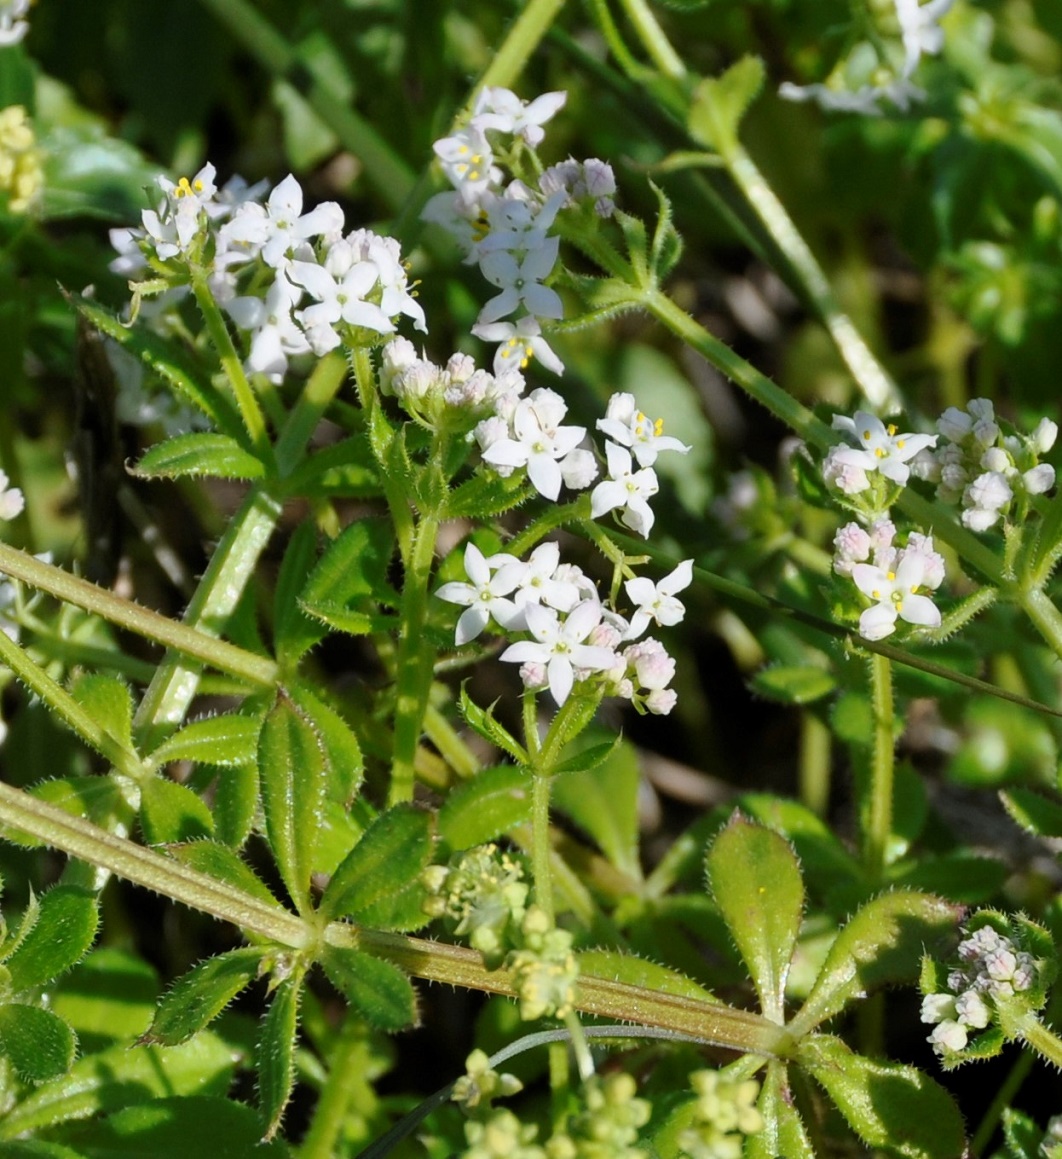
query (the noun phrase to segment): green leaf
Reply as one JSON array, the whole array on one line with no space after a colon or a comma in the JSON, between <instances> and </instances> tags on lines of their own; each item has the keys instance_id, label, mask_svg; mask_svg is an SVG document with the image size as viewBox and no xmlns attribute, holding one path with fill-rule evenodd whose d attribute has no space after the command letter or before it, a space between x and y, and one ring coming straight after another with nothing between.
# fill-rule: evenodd
<instances>
[{"instance_id":1,"label":"green leaf","mask_svg":"<svg viewBox=\"0 0 1062 1159\"><path fill-rule=\"evenodd\" d=\"M788 1085L788 1074L786 1064L773 1059L768 1065L757 1106L764 1119L764 1128L747 1139L743 1153L744 1159L816 1159L814 1148L808 1138Z\"/></svg>"},{"instance_id":2,"label":"green leaf","mask_svg":"<svg viewBox=\"0 0 1062 1159\"><path fill-rule=\"evenodd\" d=\"M176 436L153 446L130 471L134 475L141 478L211 477L244 480L260 479L266 472L261 460L241 446L234 438L220 433L196 432Z\"/></svg>"},{"instance_id":3,"label":"green leaf","mask_svg":"<svg viewBox=\"0 0 1062 1159\"><path fill-rule=\"evenodd\" d=\"M906 1159L956 1159L964 1154L965 1140L962 1118L955 1103L943 1088L924 1073L912 1067L865 1058L852 1052L841 1039L824 1035L809 1036L799 1046L798 1061L822 1085L856 1134L869 1146Z\"/></svg>"},{"instance_id":4,"label":"green leaf","mask_svg":"<svg viewBox=\"0 0 1062 1159\"><path fill-rule=\"evenodd\" d=\"M209 876L280 910L284 908L248 864L229 846L210 840L197 840L188 843L171 846L167 852L177 860Z\"/></svg>"},{"instance_id":5,"label":"green leaf","mask_svg":"<svg viewBox=\"0 0 1062 1159\"><path fill-rule=\"evenodd\" d=\"M213 817L206 803L191 789L161 776L144 779L141 785L140 823L145 841L150 845L170 844L213 836Z\"/></svg>"},{"instance_id":6,"label":"green leaf","mask_svg":"<svg viewBox=\"0 0 1062 1159\"><path fill-rule=\"evenodd\" d=\"M1002 1124L1004 1136L1009 1154L1007 1159L1042 1159L1044 1153L1039 1147L1044 1138L1044 1132L1030 1116L1008 1107L1003 1112Z\"/></svg>"},{"instance_id":7,"label":"green leaf","mask_svg":"<svg viewBox=\"0 0 1062 1159\"><path fill-rule=\"evenodd\" d=\"M303 982L302 976L295 976L281 983L275 990L271 1004L263 1020L257 1054L260 1113L265 1126L263 1140L268 1141L275 1136L293 1091L295 1078L295 1052L298 1023L299 1004Z\"/></svg>"},{"instance_id":8,"label":"green leaf","mask_svg":"<svg viewBox=\"0 0 1062 1159\"><path fill-rule=\"evenodd\" d=\"M101 947L91 952L62 979L51 995L51 1009L71 1025L77 1034L86 1053L102 1049L118 1040L139 1037L150 1024L155 1007L158 981L155 971L136 954L113 947Z\"/></svg>"},{"instance_id":9,"label":"green leaf","mask_svg":"<svg viewBox=\"0 0 1062 1159\"><path fill-rule=\"evenodd\" d=\"M73 698L116 740L132 752L132 701L128 686L118 678L100 674L91 674L80 677L72 689Z\"/></svg>"},{"instance_id":10,"label":"green leaf","mask_svg":"<svg viewBox=\"0 0 1062 1159\"><path fill-rule=\"evenodd\" d=\"M514 474L506 478L484 471L476 474L470 479L454 488L445 502L443 518L448 520L466 518L481 520L493 518L523 504L533 492L521 475Z\"/></svg>"},{"instance_id":11,"label":"green leaf","mask_svg":"<svg viewBox=\"0 0 1062 1159\"><path fill-rule=\"evenodd\" d=\"M651 247L651 265L655 278L659 281L665 280L674 268L682 254L683 246L682 238L674 227L671 204L663 190L650 180L649 183L658 201L658 215Z\"/></svg>"},{"instance_id":12,"label":"green leaf","mask_svg":"<svg viewBox=\"0 0 1062 1159\"><path fill-rule=\"evenodd\" d=\"M59 885L40 897L38 918L5 963L13 991L18 992L48 983L75 965L89 950L95 938L99 919L96 897L89 892L74 886Z\"/></svg>"},{"instance_id":13,"label":"green leaf","mask_svg":"<svg viewBox=\"0 0 1062 1159\"><path fill-rule=\"evenodd\" d=\"M94 1159L146 1159L188 1159L189 1153L207 1153L219 1159L284 1159L291 1153L280 1140L261 1141L261 1119L246 1105L221 1097L161 1097L148 1104L127 1107L78 1132L77 1139Z\"/></svg>"},{"instance_id":14,"label":"green leaf","mask_svg":"<svg viewBox=\"0 0 1062 1159\"><path fill-rule=\"evenodd\" d=\"M11 1066L22 1079L35 1083L51 1079L66 1072L73 1063L76 1047L76 1038L72 1029L58 1016L51 1011L28 1005L10 1003L0 1007L0 1054L7 1058Z\"/></svg>"},{"instance_id":15,"label":"green leaf","mask_svg":"<svg viewBox=\"0 0 1062 1159\"><path fill-rule=\"evenodd\" d=\"M753 691L767 699L790 705L801 705L811 703L831 693L836 688L836 681L832 673L812 665L773 665L760 670L751 678L750 685Z\"/></svg>"},{"instance_id":16,"label":"green leaf","mask_svg":"<svg viewBox=\"0 0 1062 1159\"><path fill-rule=\"evenodd\" d=\"M330 918L350 916L363 925L384 929L413 929L426 924L428 919L420 907L426 892L419 879L432 858L434 845L433 815L409 805L399 805L383 813L371 824L334 874L320 901L319 912Z\"/></svg>"},{"instance_id":17,"label":"green leaf","mask_svg":"<svg viewBox=\"0 0 1062 1159\"><path fill-rule=\"evenodd\" d=\"M1000 797L1008 813L1017 824L1027 831L1037 836L1054 838L1062 837L1062 804L1032 790L1021 788L1013 788L1001 792Z\"/></svg>"},{"instance_id":18,"label":"green leaf","mask_svg":"<svg viewBox=\"0 0 1062 1159\"><path fill-rule=\"evenodd\" d=\"M493 705L485 710L476 705L462 686L459 701L459 706L462 716L474 731L507 753L519 764L527 766L529 762L528 753L505 728L493 716Z\"/></svg>"},{"instance_id":19,"label":"green leaf","mask_svg":"<svg viewBox=\"0 0 1062 1159\"><path fill-rule=\"evenodd\" d=\"M311 619L298 604L299 596L305 585L316 557L317 532L313 521L307 521L298 526L290 540L279 571L274 596L274 647L278 660L286 671L292 670L307 651L319 642L326 633L321 624Z\"/></svg>"},{"instance_id":20,"label":"green leaf","mask_svg":"<svg viewBox=\"0 0 1062 1159\"><path fill-rule=\"evenodd\" d=\"M184 726L153 751L150 758L155 768L177 761L189 761L208 764L225 768L253 763L256 757L258 739L262 723L260 717L233 713L227 713L200 719Z\"/></svg>"},{"instance_id":21,"label":"green leaf","mask_svg":"<svg viewBox=\"0 0 1062 1159\"><path fill-rule=\"evenodd\" d=\"M371 497L380 494L380 483L374 467L364 461L370 453L366 437L358 435L338 442L307 457L283 480L285 493L309 498L318 496Z\"/></svg>"},{"instance_id":22,"label":"green leaf","mask_svg":"<svg viewBox=\"0 0 1062 1159\"><path fill-rule=\"evenodd\" d=\"M358 736L339 712L305 685L297 684L288 690L291 698L312 722L323 745L330 769L327 795L337 803L346 806L353 800L360 786L364 770L364 762Z\"/></svg>"},{"instance_id":23,"label":"green leaf","mask_svg":"<svg viewBox=\"0 0 1062 1159\"><path fill-rule=\"evenodd\" d=\"M222 1012L232 999L258 976L264 949L257 947L245 947L206 958L177 980L161 999L151 1025L140 1041L174 1047L186 1041L205 1027Z\"/></svg>"},{"instance_id":24,"label":"green leaf","mask_svg":"<svg viewBox=\"0 0 1062 1159\"><path fill-rule=\"evenodd\" d=\"M612 742L586 747L580 755L565 762L556 772L564 772L566 767L581 759L588 762L587 767L558 778L553 783L552 795L554 804L575 821L598 845L613 865L635 880L641 880L638 823L638 796L640 776L637 754L633 746L617 737Z\"/></svg>"},{"instance_id":25,"label":"green leaf","mask_svg":"<svg viewBox=\"0 0 1062 1159\"><path fill-rule=\"evenodd\" d=\"M382 520L362 519L349 525L327 547L311 573L301 593L302 604L309 610L319 605L327 607L346 607L354 599L373 598L390 590L387 581L387 573L395 546L393 527Z\"/></svg>"},{"instance_id":26,"label":"green leaf","mask_svg":"<svg viewBox=\"0 0 1062 1159\"><path fill-rule=\"evenodd\" d=\"M911 980L917 975L922 955L926 947L954 931L962 910L937 897L912 891L898 890L875 898L860 909L837 935L805 1004L789 1026L793 1035L802 1036L875 987L888 983Z\"/></svg>"},{"instance_id":27,"label":"green leaf","mask_svg":"<svg viewBox=\"0 0 1062 1159\"><path fill-rule=\"evenodd\" d=\"M716 1004L720 1001L709 991L679 972L650 960L612 950L589 950L578 953L580 974L645 988L656 992L690 999L696 1001ZM636 1017L631 1011L632 1020Z\"/></svg>"},{"instance_id":28,"label":"green leaf","mask_svg":"<svg viewBox=\"0 0 1062 1159\"><path fill-rule=\"evenodd\" d=\"M397 1031L414 1023L416 1019L416 995L409 978L395 965L364 952L345 948L327 947L322 955L321 964L332 983L347 999L351 1006L372 1025L382 1030Z\"/></svg>"},{"instance_id":29,"label":"green leaf","mask_svg":"<svg viewBox=\"0 0 1062 1159\"><path fill-rule=\"evenodd\" d=\"M448 794L439 811L437 819L440 837L452 851L467 849L487 842L517 826L528 823L531 815L531 801L529 775L525 769L509 764L482 769L473 778L458 785Z\"/></svg>"},{"instance_id":30,"label":"green leaf","mask_svg":"<svg viewBox=\"0 0 1062 1159\"><path fill-rule=\"evenodd\" d=\"M234 404L209 383L209 375L198 368L192 368L169 342L146 328L128 326L91 301L76 295L68 295L68 299L93 326L128 350L167 381L186 400L202 411L220 431L238 440L243 434L242 421Z\"/></svg>"},{"instance_id":31,"label":"green leaf","mask_svg":"<svg viewBox=\"0 0 1062 1159\"><path fill-rule=\"evenodd\" d=\"M230 1045L208 1030L182 1046L169 1048L120 1044L77 1061L65 1076L45 1084L14 1106L0 1122L0 1141L26 1135L73 1119L83 1119L136 1103L201 1092L225 1096L238 1061Z\"/></svg>"},{"instance_id":32,"label":"green leaf","mask_svg":"<svg viewBox=\"0 0 1062 1159\"><path fill-rule=\"evenodd\" d=\"M785 984L802 917L804 893L797 859L790 845L775 832L751 823L736 813L717 836L706 857L707 878L712 893L754 982L765 1017L783 1023Z\"/></svg>"},{"instance_id":33,"label":"green leaf","mask_svg":"<svg viewBox=\"0 0 1062 1159\"><path fill-rule=\"evenodd\" d=\"M259 767L267 836L282 879L300 912L310 907L309 885L314 866L315 834L320 823L326 785L326 768L320 737L307 718L287 697L280 697L265 719L259 741Z\"/></svg>"},{"instance_id":34,"label":"green leaf","mask_svg":"<svg viewBox=\"0 0 1062 1159\"><path fill-rule=\"evenodd\" d=\"M214 810L215 834L218 840L229 846L240 848L246 842L253 828L259 801L259 777L256 763L220 771L214 789Z\"/></svg>"},{"instance_id":35,"label":"green leaf","mask_svg":"<svg viewBox=\"0 0 1062 1159\"><path fill-rule=\"evenodd\" d=\"M759 57L746 56L730 67L719 78L706 78L697 85L692 96L687 123L689 133L698 143L724 154L733 151L737 146L740 123L763 86L765 75L764 63Z\"/></svg>"},{"instance_id":36,"label":"green leaf","mask_svg":"<svg viewBox=\"0 0 1062 1159\"><path fill-rule=\"evenodd\" d=\"M891 885L940 895L951 901L966 904L983 903L997 895L1010 873L1010 867L1003 861L961 851L956 853L937 856L923 854L919 859L901 862L889 867L887 877Z\"/></svg>"},{"instance_id":37,"label":"green leaf","mask_svg":"<svg viewBox=\"0 0 1062 1159\"><path fill-rule=\"evenodd\" d=\"M51 128L41 142L44 159L45 180L41 210L45 220L72 216L101 218L120 225L137 219L144 206L144 187L154 184L158 166L148 162L129 142L108 134L97 124L63 124Z\"/></svg>"},{"instance_id":38,"label":"green leaf","mask_svg":"<svg viewBox=\"0 0 1062 1159\"><path fill-rule=\"evenodd\" d=\"M347 609L341 605L333 602L324 602L312 605L301 599L298 605L308 614L335 631L354 636L370 635L381 626L381 617L369 613Z\"/></svg>"}]
</instances>

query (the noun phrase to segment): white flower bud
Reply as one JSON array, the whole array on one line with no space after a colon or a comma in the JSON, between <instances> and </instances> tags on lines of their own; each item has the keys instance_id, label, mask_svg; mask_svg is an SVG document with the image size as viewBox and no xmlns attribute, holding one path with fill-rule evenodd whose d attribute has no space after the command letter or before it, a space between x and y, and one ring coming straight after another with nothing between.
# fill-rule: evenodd
<instances>
[{"instance_id":1,"label":"white flower bud","mask_svg":"<svg viewBox=\"0 0 1062 1159\"><path fill-rule=\"evenodd\" d=\"M844 494L857 494L868 489L870 482L865 468L845 460L850 457L850 448L834 447L827 453L822 465L823 478L827 486L834 486Z\"/></svg>"},{"instance_id":2,"label":"white flower bud","mask_svg":"<svg viewBox=\"0 0 1062 1159\"><path fill-rule=\"evenodd\" d=\"M994 407L991 400L978 398L969 401L967 405L967 410L972 417L977 421L994 421Z\"/></svg>"},{"instance_id":3,"label":"white flower bud","mask_svg":"<svg viewBox=\"0 0 1062 1159\"><path fill-rule=\"evenodd\" d=\"M833 569L836 574L843 576L851 576L852 564L868 560L871 549L871 538L865 530L856 523L850 522L838 530L834 538L835 555Z\"/></svg>"},{"instance_id":4,"label":"white flower bud","mask_svg":"<svg viewBox=\"0 0 1062 1159\"><path fill-rule=\"evenodd\" d=\"M598 467L592 451L580 448L575 448L559 461L559 465L565 486L571 490L581 490L587 488L596 478L598 474Z\"/></svg>"},{"instance_id":5,"label":"white flower bud","mask_svg":"<svg viewBox=\"0 0 1062 1159\"><path fill-rule=\"evenodd\" d=\"M1038 454L1044 454L1052 448L1056 440L1059 428L1055 422L1045 417L1041 420L1030 437L1031 448Z\"/></svg>"},{"instance_id":6,"label":"white flower bud","mask_svg":"<svg viewBox=\"0 0 1062 1159\"><path fill-rule=\"evenodd\" d=\"M956 1017L956 1000L953 994L938 993L924 996L921 1007L921 1022L934 1024Z\"/></svg>"},{"instance_id":7,"label":"white flower bud","mask_svg":"<svg viewBox=\"0 0 1062 1159\"><path fill-rule=\"evenodd\" d=\"M671 689L653 689L646 698L644 702L649 712L655 715L669 715L677 701L677 693Z\"/></svg>"},{"instance_id":8,"label":"white flower bud","mask_svg":"<svg viewBox=\"0 0 1062 1159\"><path fill-rule=\"evenodd\" d=\"M954 407L948 407L935 424L941 436L950 441L956 443L962 442L972 431L973 421L969 414Z\"/></svg>"},{"instance_id":9,"label":"white flower bud","mask_svg":"<svg viewBox=\"0 0 1062 1159\"><path fill-rule=\"evenodd\" d=\"M962 512L961 519L962 524L971 531L982 532L987 530L997 523L1000 517L1000 512L996 511L977 508L970 508Z\"/></svg>"},{"instance_id":10,"label":"white flower bud","mask_svg":"<svg viewBox=\"0 0 1062 1159\"><path fill-rule=\"evenodd\" d=\"M991 1019L991 1011L979 993L975 990L966 990L955 1002L955 1009L958 1020L962 1025L975 1029L983 1029L988 1026Z\"/></svg>"},{"instance_id":11,"label":"white flower bud","mask_svg":"<svg viewBox=\"0 0 1062 1159\"><path fill-rule=\"evenodd\" d=\"M981 456L980 465L985 471L992 471L1006 475L1015 471L1010 455L1001 447L991 447Z\"/></svg>"},{"instance_id":12,"label":"white flower bud","mask_svg":"<svg viewBox=\"0 0 1062 1159\"><path fill-rule=\"evenodd\" d=\"M973 435L976 442L986 448L994 444L999 436L1000 431L998 425L993 421L985 419L975 423L973 429Z\"/></svg>"},{"instance_id":13,"label":"white flower bud","mask_svg":"<svg viewBox=\"0 0 1062 1159\"><path fill-rule=\"evenodd\" d=\"M393 394L393 380L411 366L418 358L413 343L403 337L398 337L389 342L383 349L381 362L380 381L381 392L386 395Z\"/></svg>"},{"instance_id":14,"label":"white flower bud","mask_svg":"<svg viewBox=\"0 0 1062 1159\"><path fill-rule=\"evenodd\" d=\"M935 1048L953 1051L960 1051L967 1045L968 1036L965 1028L955 1021L947 1020L939 1024L930 1035L928 1040Z\"/></svg>"},{"instance_id":15,"label":"white flower bud","mask_svg":"<svg viewBox=\"0 0 1062 1159\"><path fill-rule=\"evenodd\" d=\"M519 675L525 689L532 690L544 689L548 684L547 668L543 663L528 661L521 665L519 669Z\"/></svg>"},{"instance_id":16,"label":"white flower bud","mask_svg":"<svg viewBox=\"0 0 1062 1159\"><path fill-rule=\"evenodd\" d=\"M1022 480L1026 490L1030 494L1041 494L1051 489L1055 483L1055 470L1050 464L1041 464L1023 473Z\"/></svg>"},{"instance_id":17,"label":"white flower bud","mask_svg":"<svg viewBox=\"0 0 1062 1159\"><path fill-rule=\"evenodd\" d=\"M1013 492L1002 474L995 471L989 471L979 476L967 487L963 501L969 507L992 511L998 511L1007 506L1013 497Z\"/></svg>"}]
</instances>

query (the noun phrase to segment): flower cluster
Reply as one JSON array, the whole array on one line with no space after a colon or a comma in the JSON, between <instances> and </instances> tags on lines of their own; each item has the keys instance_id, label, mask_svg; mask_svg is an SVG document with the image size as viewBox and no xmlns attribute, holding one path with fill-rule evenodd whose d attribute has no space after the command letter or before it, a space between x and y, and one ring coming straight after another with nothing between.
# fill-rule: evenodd
<instances>
[{"instance_id":1,"label":"flower cluster","mask_svg":"<svg viewBox=\"0 0 1062 1159\"><path fill-rule=\"evenodd\" d=\"M237 177L218 190L214 166L207 164L191 179L157 179L163 196L155 208L142 212L142 229L112 230L111 239L120 255L111 268L134 278L150 267L179 281L189 263L208 271L210 290L247 338L247 370L281 382L291 359L308 354L322 355L366 331L369 337L394 333L396 317L407 316L418 329L426 330L423 311L412 293L397 241L363 229L345 233L343 213L337 202L326 202L303 214L304 191L290 174L261 202L262 187L249 187Z\"/></svg>"},{"instance_id":2,"label":"flower cluster","mask_svg":"<svg viewBox=\"0 0 1062 1159\"><path fill-rule=\"evenodd\" d=\"M513 942L513 934L524 918L529 887L523 879L523 868L519 862L492 843L461 853L451 866L431 866L424 872L423 881L430 894L424 904L425 912L434 917L448 917L456 922L455 933L468 937L470 945L481 953L488 968L497 968Z\"/></svg>"},{"instance_id":3,"label":"flower cluster","mask_svg":"<svg viewBox=\"0 0 1062 1159\"><path fill-rule=\"evenodd\" d=\"M457 1103L467 1112L480 1112L491 1107L492 1099L509 1097L523 1089L523 1083L512 1074L495 1072L489 1065L489 1060L485 1052L477 1048L470 1053L466 1060L466 1073L455 1082L451 1096L452 1101Z\"/></svg>"},{"instance_id":4,"label":"flower cluster","mask_svg":"<svg viewBox=\"0 0 1062 1159\"><path fill-rule=\"evenodd\" d=\"M859 632L867 640L879 640L894 632L897 619L922 627L939 627L942 621L939 610L929 597L920 593L920 589L935 591L943 581L945 573L944 558L933 549L933 537L911 532L903 548L895 547L896 528L889 519L880 519L866 529L855 523L848 523L837 532L834 541L835 552L833 570L839 575L851 578L861 593L874 602L860 614Z\"/></svg>"},{"instance_id":5,"label":"flower cluster","mask_svg":"<svg viewBox=\"0 0 1062 1159\"><path fill-rule=\"evenodd\" d=\"M1016 500L1024 506L1028 498L1049 491L1055 484L1055 468L1039 461L1054 445L1058 431L1057 423L1044 417L1030 435L1006 432L997 420L992 403L986 399L973 399L964 410L948 407L936 424L943 443L932 454L923 452L912 466L919 476L936 484L937 498L946 503L962 505L962 523L973 531L985 531L1007 516Z\"/></svg>"},{"instance_id":6,"label":"flower cluster","mask_svg":"<svg viewBox=\"0 0 1062 1159\"><path fill-rule=\"evenodd\" d=\"M853 445L832 447L823 461L823 475L825 482L845 495L859 494L871 488L871 475L878 473L883 479L900 486L906 484L911 473L910 462L920 453L936 444L937 436L899 432L893 424L886 425L874 415L864 411L857 411L854 418L835 414L832 421L833 427L848 436Z\"/></svg>"},{"instance_id":7,"label":"flower cluster","mask_svg":"<svg viewBox=\"0 0 1062 1159\"><path fill-rule=\"evenodd\" d=\"M629 619L603 603L593 581L575 565L561 563L559 546L553 541L540 544L525 562L503 552L486 558L472 542L465 547L464 566L469 582L450 582L439 587L437 597L465 608L457 623L455 641L459 646L474 639L491 624L504 633L528 632L532 638L511 644L500 656L503 661L521 664L520 676L527 689L549 688L558 706L566 701L576 682L601 679L608 693L633 701L635 706L659 714L669 713L676 698L669 686L675 670L674 661L655 638L640 639L651 624L670 627L682 621L685 609L675 595L692 582L692 560L685 561L657 583L641 576L626 581L624 590L634 607Z\"/></svg>"},{"instance_id":8,"label":"flower cluster","mask_svg":"<svg viewBox=\"0 0 1062 1159\"><path fill-rule=\"evenodd\" d=\"M499 291L483 305L472 332L487 342L496 342L495 372L507 365L525 366L533 356L558 375L564 367L543 338L541 322L562 319L564 306L557 292L546 284L557 262L560 238L550 232L559 212L586 203L600 216L611 215L616 184L610 166L598 160L564 162L544 171L536 186L507 178L498 160L517 158L524 148L534 149L544 139L543 125L565 104L565 92L545 93L528 104L506 89L488 87L479 94L467 126L434 143L434 151L453 190L434 195L424 208L422 219L444 226L463 248L466 262L477 263L484 278Z\"/></svg>"},{"instance_id":9,"label":"flower cluster","mask_svg":"<svg viewBox=\"0 0 1062 1159\"><path fill-rule=\"evenodd\" d=\"M520 928L521 947L507 956L506 965L518 1000L521 1018L528 1022L543 1017L563 1018L573 1010L579 967L572 951L573 935L568 931L555 926L542 908L532 904L525 913Z\"/></svg>"},{"instance_id":10,"label":"flower cluster","mask_svg":"<svg viewBox=\"0 0 1062 1159\"><path fill-rule=\"evenodd\" d=\"M26 18L34 0L0 0L0 47L14 45L20 43L30 29Z\"/></svg>"},{"instance_id":11,"label":"flower cluster","mask_svg":"<svg viewBox=\"0 0 1062 1159\"><path fill-rule=\"evenodd\" d=\"M755 1105L759 1092L759 1084L751 1079L735 1082L714 1070L701 1070L690 1074L690 1083L697 1095L692 1111L692 1122L678 1137L679 1150L693 1159L739 1159L743 1153L745 1137L763 1130L764 1120Z\"/></svg>"},{"instance_id":12,"label":"flower cluster","mask_svg":"<svg viewBox=\"0 0 1062 1159\"><path fill-rule=\"evenodd\" d=\"M1012 941L988 924L980 927L958 945L957 954L962 964L947 975L947 991L925 995L921 1010L921 1020L935 1026L928 1040L940 1054L944 1055L965 1049L971 1031L984 1030L992 1021L995 1002L1030 990L1038 980L1037 962L1031 954L1018 949Z\"/></svg>"},{"instance_id":13,"label":"flower cluster","mask_svg":"<svg viewBox=\"0 0 1062 1159\"><path fill-rule=\"evenodd\" d=\"M24 213L30 208L41 190L43 179L40 155L32 125L23 106L13 105L0 110L0 193L6 200L8 211L15 213ZM0 33L3 29L3 9L0 7ZM0 46L4 43L0 35Z\"/></svg>"},{"instance_id":14,"label":"flower cluster","mask_svg":"<svg viewBox=\"0 0 1062 1159\"><path fill-rule=\"evenodd\" d=\"M548 1159L645 1159L649 1152L636 1148L639 1130L650 1120L652 1106L648 1100L638 1097L635 1078L627 1074L614 1072L604 1076L591 1076L584 1085L582 1093L583 1110L569 1120L565 1131L552 1136L546 1147Z\"/></svg>"},{"instance_id":15,"label":"flower cluster","mask_svg":"<svg viewBox=\"0 0 1062 1159\"><path fill-rule=\"evenodd\" d=\"M945 39L939 21L953 5L954 0L929 0L924 5L918 0L893 0L894 9L881 31L889 38L889 58L886 63L881 56L881 37L875 43L860 41L837 65L826 82L802 86L787 82L780 85L779 94L785 99L802 102L814 101L828 111L852 112L875 116L882 114L881 103L885 101L905 112L913 102L924 99L925 92L914 84L912 78L923 56L939 54Z\"/></svg>"}]
</instances>

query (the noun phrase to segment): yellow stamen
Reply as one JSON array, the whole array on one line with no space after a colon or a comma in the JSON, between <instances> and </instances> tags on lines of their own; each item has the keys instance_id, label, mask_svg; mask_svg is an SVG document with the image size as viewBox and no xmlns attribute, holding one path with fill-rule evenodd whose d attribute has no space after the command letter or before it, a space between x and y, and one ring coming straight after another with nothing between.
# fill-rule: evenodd
<instances>
[{"instance_id":1,"label":"yellow stamen","mask_svg":"<svg viewBox=\"0 0 1062 1159\"><path fill-rule=\"evenodd\" d=\"M658 418L654 424L654 435L659 438L662 434L664 422L662 418Z\"/></svg>"},{"instance_id":2,"label":"yellow stamen","mask_svg":"<svg viewBox=\"0 0 1062 1159\"><path fill-rule=\"evenodd\" d=\"M889 424L887 428L887 432L890 437L895 436L897 428L894 424Z\"/></svg>"},{"instance_id":3,"label":"yellow stamen","mask_svg":"<svg viewBox=\"0 0 1062 1159\"><path fill-rule=\"evenodd\" d=\"M891 582L895 580L895 572L889 571L887 575L888 580Z\"/></svg>"}]
</instances>

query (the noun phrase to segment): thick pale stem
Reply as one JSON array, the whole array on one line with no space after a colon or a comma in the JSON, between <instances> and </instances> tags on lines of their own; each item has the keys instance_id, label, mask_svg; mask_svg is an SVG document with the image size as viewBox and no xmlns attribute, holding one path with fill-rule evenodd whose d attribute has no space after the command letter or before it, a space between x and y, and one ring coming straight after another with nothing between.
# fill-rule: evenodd
<instances>
[{"instance_id":1,"label":"thick pale stem","mask_svg":"<svg viewBox=\"0 0 1062 1159\"><path fill-rule=\"evenodd\" d=\"M831 773L831 734L829 728L813 712L805 711L801 717L799 774L800 782L800 797L803 804L819 816L825 816L829 801Z\"/></svg>"},{"instance_id":2,"label":"thick pale stem","mask_svg":"<svg viewBox=\"0 0 1062 1159\"><path fill-rule=\"evenodd\" d=\"M866 818L863 842L864 862L871 881L880 881L887 863L888 844L892 829L894 777L893 698L890 660L882 656L873 654L870 661L872 704L874 731L868 800L864 802L860 813Z\"/></svg>"},{"instance_id":3,"label":"thick pale stem","mask_svg":"<svg viewBox=\"0 0 1062 1159\"><path fill-rule=\"evenodd\" d=\"M1062 613L1041 589L1032 589L1023 594L1020 603L1034 625L1057 656L1062 658Z\"/></svg>"},{"instance_id":4,"label":"thick pale stem","mask_svg":"<svg viewBox=\"0 0 1062 1159\"><path fill-rule=\"evenodd\" d=\"M371 1049L364 1020L357 1010L348 1011L329 1060L329 1073L314 1112L310 1126L298 1151L299 1159L332 1159L348 1110L356 1099L362 1103L376 1099L365 1073L371 1063Z\"/></svg>"},{"instance_id":5,"label":"thick pale stem","mask_svg":"<svg viewBox=\"0 0 1062 1159\"><path fill-rule=\"evenodd\" d=\"M549 829L549 811L551 778L534 772L531 779L532 799L532 867L535 890L535 901L545 912L552 923L554 919L554 909L551 867L551 849Z\"/></svg>"},{"instance_id":6,"label":"thick pale stem","mask_svg":"<svg viewBox=\"0 0 1062 1159\"><path fill-rule=\"evenodd\" d=\"M481 77L477 90L488 87L511 87L524 69L530 57L548 31L564 5L564 0L529 0L493 57L490 65Z\"/></svg>"},{"instance_id":7,"label":"thick pale stem","mask_svg":"<svg viewBox=\"0 0 1062 1159\"><path fill-rule=\"evenodd\" d=\"M225 532L185 613L185 624L210 637L219 635L233 612L275 528L280 512L280 504L264 490L256 488L251 492ZM197 691L200 677L199 665L189 665L182 656L170 653L160 666L137 711L135 723L146 745L152 746L182 721Z\"/></svg>"},{"instance_id":8,"label":"thick pale stem","mask_svg":"<svg viewBox=\"0 0 1062 1159\"><path fill-rule=\"evenodd\" d=\"M677 80L686 76L686 69L682 60L670 43L645 0L621 0L622 7L656 68L664 75Z\"/></svg>"}]
</instances>

